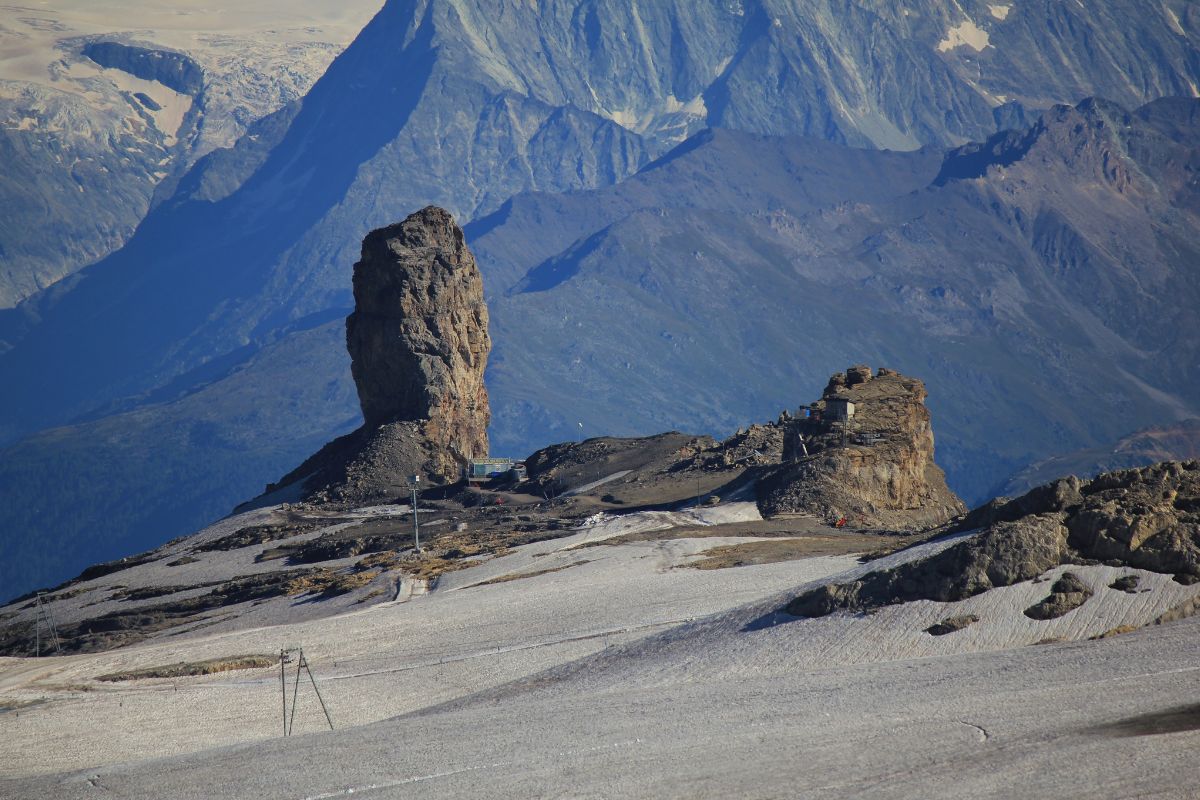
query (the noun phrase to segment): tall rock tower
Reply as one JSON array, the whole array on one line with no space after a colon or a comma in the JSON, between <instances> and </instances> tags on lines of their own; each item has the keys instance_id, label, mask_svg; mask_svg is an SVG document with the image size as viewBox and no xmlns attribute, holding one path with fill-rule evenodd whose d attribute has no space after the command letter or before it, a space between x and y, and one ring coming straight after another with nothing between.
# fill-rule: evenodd
<instances>
[{"instance_id":1,"label":"tall rock tower","mask_svg":"<svg viewBox=\"0 0 1200 800\"><path fill-rule=\"evenodd\" d=\"M483 375L491 345L481 276L461 230L449 213L431 205L400 223L373 231L363 241L361 259L354 267L355 310L347 319L347 345L366 428L372 430L393 422L422 422L432 445L444 452L448 464L488 455L487 427L491 416Z\"/></svg>"},{"instance_id":2,"label":"tall rock tower","mask_svg":"<svg viewBox=\"0 0 1200 800\"><path fill-rule=\"evenodd\" d=\"M490 408L483 377L491 345L481 276L461 230L447 211L429 206L395 225L373 231L364 239L360 261L354 267L353 283L356 306L346 321L346 340L364 420L363 427L328 444L267 490L254 504L287 498L354 503L385 501L406 494L408 476L418 474L433 484L457 481L469 459L487 456Z\"/></svg>"}]
</instances>

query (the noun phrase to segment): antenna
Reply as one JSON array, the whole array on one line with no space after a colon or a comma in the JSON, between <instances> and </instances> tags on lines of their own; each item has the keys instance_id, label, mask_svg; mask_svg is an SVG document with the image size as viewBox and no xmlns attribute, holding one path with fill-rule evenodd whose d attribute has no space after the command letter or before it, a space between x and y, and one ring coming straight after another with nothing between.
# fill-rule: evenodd
<instances>
[{"instance_id":1,"label":"antenna","mask_svg":"<svg viewBox=\"0 0 1200 800\"><path fill-rule=\"evenodd\" d=\"M410 476L409 481L411 492L411 496L414 532L414 546L417 553L421 552L419 533L418 508L418 490L420 482L420 474Z\"/></svg>"}]
</instances>

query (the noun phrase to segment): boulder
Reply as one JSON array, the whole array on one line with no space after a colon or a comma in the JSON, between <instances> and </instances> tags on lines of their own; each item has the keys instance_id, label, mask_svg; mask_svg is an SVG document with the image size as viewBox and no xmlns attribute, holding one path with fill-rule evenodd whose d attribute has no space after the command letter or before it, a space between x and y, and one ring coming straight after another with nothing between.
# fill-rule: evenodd
<instances>
[{"instance_id":1,"label":"boulder","mask_svg":"<svg viewBox=\"0 0 1200 800\"><path fill-rule=\"evenodd\" d=\"M969 515L983 530L928 557L870 573L852 582L823 586L796 597L786 607L787 612L801 616L819 616L839 610L860 611L917 599L946 602L964 599L990 589L1033 579L1063 564L1103 563L1173 575L1176 581L1188 585L1200 579L1200 462L1165 462L1148 467L1105 474L1086 482L1073 478L1052 482L1017 499L1004 501L984 515L979 509ZM1051 589L1051 595L1025 612L1034 619L1052 619L1082 605L1093 592L1071 573L1064 573ZM1112 589L1137 592L1137 576L1125 576L1112 583Z\"/></svg>"},{"instance_id":2,"label":"boulder","mask_svg":"<svg viewBox=\"0 0 1200 800\"><path fill-rule=\"evenodd\" d=\"M1024 614L1028 617L1038 620L1046 620L1058 618L1080 607L1092 596L1093 592L1074 573L1066 572L1052 586L1050 595L1035 605L1025 609Z\"/></svg>"},{"instance_id":3,"label":"boulder","mask_svg":"<svg viewBox=\"0 0 1200 800\"><path fill-rule=\"evenodd\" d=\"M849 368L846 372L846 386L851 387L868 382L873 378L872 368L867 365L856 365Z\"/></svg>"}]
</instances>

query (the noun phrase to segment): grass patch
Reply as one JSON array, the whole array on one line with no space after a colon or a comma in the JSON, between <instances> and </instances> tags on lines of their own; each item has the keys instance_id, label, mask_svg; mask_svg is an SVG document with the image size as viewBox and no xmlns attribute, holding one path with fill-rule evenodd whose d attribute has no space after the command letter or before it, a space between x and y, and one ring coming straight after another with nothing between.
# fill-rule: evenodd
<instances>
[{"instance_id":1,"label":"grass patch","mask_svg":"<svg viewBox=\"0 0 1200 800\"><path fill-rule=\"evenodd\" d=\"M1096 640L1110 638L1132 632L1138 630L1140 626L1128 625L1123 625L1108 630L1089 639Z\"/></svg>"},{"instance_id":2,"label":"grass patch","mask_svg":"<svg viewBox=\"0 0 1200 800\"><path fill-rule=\"evenodd\" d=\"M380 570L370 570L354 571L346 573L324 568L320 568L308 574L300 576L288 583L285 588L285 593L290 596L305 594L316 594L322 597L332 597L350 592L365 586L381 574Z\"/></svg>"},{"instance_id":3,"label":"grass patch","mask_svg":"<svg viewBox=\"0 0 1200 800\"><path fill-rule=\"evenodd\" d=\"M482 586L494 585L554 573L591 562L586 559L555 567L521 573L512 573L500 576L467 586L462 588L474 588Z\"/></svg>"},{"instance_id":4,"label":"grass patch","mask_svg":"<svg viewBox=\"0 0 1200 800\"><path fill-rule=\"evenodd\" d=\"M98 676L97 681L115 682L153 678L170 678L199 676L234 670L266 668L277 665L279 661L279 655L243 655L193 662L180 662L172 664L118 672Z\"/></svg>"},{"instance_id":5,"label":"grass patch","mask_svg":"<svg viewBox=\"0 0 1200 800\"><path fill-rule=\"evenodd\" d=\"M868 546L877 546L881 537L877 535L843 534L830 534L756 541L720 546L703 551L699 560L682 565L683 567L706 570L765 564L822 556L843 555L861 552Z\"/></svg>"}]
</instances>

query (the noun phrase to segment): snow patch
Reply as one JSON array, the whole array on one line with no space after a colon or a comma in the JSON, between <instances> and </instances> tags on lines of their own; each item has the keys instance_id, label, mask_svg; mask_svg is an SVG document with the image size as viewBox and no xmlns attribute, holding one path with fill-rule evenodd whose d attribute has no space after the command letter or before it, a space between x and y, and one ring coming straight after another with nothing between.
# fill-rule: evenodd
<instances>
[{"instance_id":1,"label":"snow patch","mask_svg":"<svg viewBox=\"0 0 1200 800\"><path fill-rule=\"evenodd\" d=\"M946 37L937 46L938 52L946 52L962 46L969 46L978 53L989 46L989 36L987 32L979 27L972 21L968 19L961 24L947 31Z\"/></svg>"},{"instance_id":2,"label":"snow patch","mask_svg":"<svg viewBox=\"0 0 1200 800\"><path fill-rule=\"evenodd\" d=\"M728 523L757 521L762 519L755 502L733 502L711 507L689 509L678 511L648 511L612 516L602 512L585 519L578 530L586 535L578 541L571 542L569 548L628 534L668 529L676 527L709 526Z\"/></svg>"},{"instance_id":3,"label":"snow patch","mask_svg":"<svg viewBox=\"0 0 1200 800\"><path fill-rule=\"evenodd\" d=\"M991 14L994 18L1002 21L1006 19L1010 12L1012 7L1011 5L989 5L988 7Z\"/></svg>"},{"instance_id":4,"label":"snow patch","mask_svg":"<svg viewBox=\"0 0 1200 800\"><path fill-rule=\"evenodd\" d=\"M668 94L661 105L657 108L641 111L633 109L619 109L611 110L600 107L597 113L626 129L639 134L654 133L666 128L676 127L680 116L703 120L707 118L707 109L701 93L684 103L672 94Z\"/></svg>"}]
</instances>

